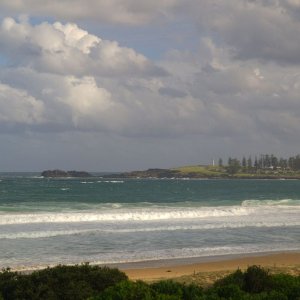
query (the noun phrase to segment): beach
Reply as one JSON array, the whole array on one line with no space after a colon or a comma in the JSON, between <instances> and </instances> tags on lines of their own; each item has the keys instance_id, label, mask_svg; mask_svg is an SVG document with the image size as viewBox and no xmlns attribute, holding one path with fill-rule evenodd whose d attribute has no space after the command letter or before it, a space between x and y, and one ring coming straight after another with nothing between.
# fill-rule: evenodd
<instances>
[{"instance_id":1,"label":"beach","mask_svg":"<svg viewBox=\"0 0 300 300\"><path fill-rule=\"evenodd\" d=\"M280 252L282 253L270 254L254 254L235 258L229 257L227 259L223 257L212 261L204 261L196 263L177 264L159 267L148 267L138 268L122 269L130 279L135 280L154 281L162 279L180 279L185 282L197 281L198 282L202 280L204 284L210 283L231 273L238 269L245 270L248 266L257 265L268 269L274 273L281 272L296 275L300 275L300 252Z\"/></svg>"}]
</instances>

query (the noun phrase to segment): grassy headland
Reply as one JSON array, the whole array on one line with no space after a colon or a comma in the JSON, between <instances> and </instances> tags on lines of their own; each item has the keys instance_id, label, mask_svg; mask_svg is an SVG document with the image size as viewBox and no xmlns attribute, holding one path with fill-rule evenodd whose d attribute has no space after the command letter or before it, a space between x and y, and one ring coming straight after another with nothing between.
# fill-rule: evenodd
<instances>
[{"instance_id":1,"label":"grassy headland","mask_svg":"<svg viewBox=\"0 0 300 300\"><path fill-rule=\"evenodd\" d=\"M142 171L138 171L126 172L117 174L107 175L104 177L117 178L182 178L209 178L216 179L220 178L235 179L300 179L300 171L287 168L278 168L274 169L270 168L245 168L240 166L233 170L230 166L223 166L201 165L195 165L191 166L186 166L168 169L150 169Z\"/></svg>"}]
</instances>

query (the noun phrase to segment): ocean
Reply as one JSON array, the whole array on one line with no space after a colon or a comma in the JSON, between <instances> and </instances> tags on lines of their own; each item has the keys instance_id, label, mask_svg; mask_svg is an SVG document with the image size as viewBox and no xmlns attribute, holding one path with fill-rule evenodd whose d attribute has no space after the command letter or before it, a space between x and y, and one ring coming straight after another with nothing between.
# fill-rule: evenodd
<instances>
[{"instance_id":1,"label":"ocean","mask_svg":"<svg viewBox=\"0 0 300 300\"><path fill-rule=\"evenodd\" d=\"M1 173L0 178L0 268L25 269L32 269L59 264L75 264L85 262L101 264L132 264L137 262L161 264L169 259L212 259L219 256L250 254L265 252L292 251L300 250L300 180L220 180L132 179L106 179L99 176L84 179L76 178L55 179L43 178L34 173Z\"/></svg>"}]
</instances>

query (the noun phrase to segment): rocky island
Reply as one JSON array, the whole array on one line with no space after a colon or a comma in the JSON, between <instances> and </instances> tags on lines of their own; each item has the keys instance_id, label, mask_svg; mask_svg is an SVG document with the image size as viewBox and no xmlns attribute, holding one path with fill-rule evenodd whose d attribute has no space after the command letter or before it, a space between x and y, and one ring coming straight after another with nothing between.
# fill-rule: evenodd
<instances>
[{"instance_id":1,"label":"rocky island","mask_svg":"<svg viewBox=\"0 0 300 300\"><path fill-rule=\"evenodd\" d=\"M66 171L57 169L55 170L46 170L41 173L41 177L42 176L46 178L58 178L75 177L91 177L93 176L89 173L84 171Z\"/></svg>"}]
</instances>

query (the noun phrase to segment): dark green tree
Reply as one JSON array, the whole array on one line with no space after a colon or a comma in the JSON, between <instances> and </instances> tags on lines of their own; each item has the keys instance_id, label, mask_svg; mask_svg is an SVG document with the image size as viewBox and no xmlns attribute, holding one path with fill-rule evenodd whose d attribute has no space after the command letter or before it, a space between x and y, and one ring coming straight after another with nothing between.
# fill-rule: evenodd
<instances>
[{"instance_id":1,"label":"dark green tree","mask_svg":"<svg viewBox=\"0 0 300 300\"><path fill-rule=\"evenodd\" d=\"M256 170L259 168L259 164L258 161L257 156L255 156L254 167Z\"/></svg>"},{"instance_id":2,"label":"dark green tree","mask_svg":"<svg viewBox=\"0 0 300 300\"><path fill-rule=\"evenodd\" d=\"M242 160L242 167L245 169L247 165L247 162L245 157L243 157Z\"/></svg>"},{"instance_id":3,"label":"dark green tree","mask_svg":"<svg viewBox=\"0 0 300 300\"><path fill-rule=\"evenodd\" d=\"M220 167L224 166L223 165L223 161L222 158L219 158L218 165Z\"/></svg>"},{"instance_id":4,"label":"dark green tree","mask_svg":"<svg viewBox=\"0 0 300 300\"><path fill-rule=\"evenodd\" d=\"M230 158L228 166L226 168L227 172L232 175L236 173L240 170L241 167L240 162L239 160L235 158L233 159Z\"/></svg>"},{"instance_id":5,"label":"dark green tree","mask_svg":"<svg viewBox=\"0 0 300 300\"><path fill-rule=\"evenodd\" d=\"M247 161L247 168L250 169L252 168L252 159L250 155Z\"/></svg>"}]
</instances>

